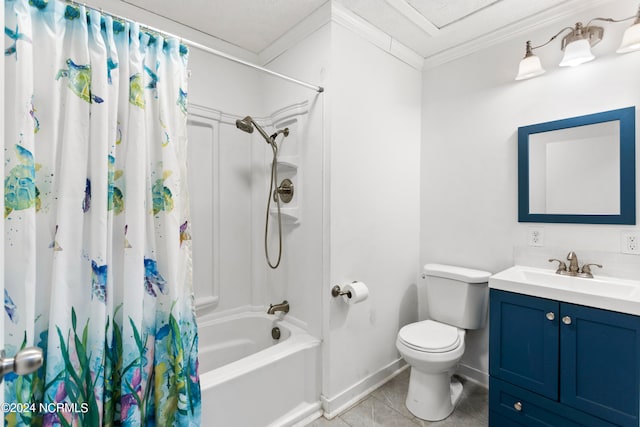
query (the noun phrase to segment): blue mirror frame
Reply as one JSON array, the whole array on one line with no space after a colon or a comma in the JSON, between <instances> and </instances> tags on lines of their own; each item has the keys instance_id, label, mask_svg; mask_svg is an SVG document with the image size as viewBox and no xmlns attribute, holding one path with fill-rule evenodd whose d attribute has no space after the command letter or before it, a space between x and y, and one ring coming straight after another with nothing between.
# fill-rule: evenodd
<instances>
[{"instance_id":1,"label":"blue mirror frame","mask_svg":"<svg viewBox=\"0 0 640 427\"><path fill-rule=\"evenodd\" d=\"M635 150L635 107L629 107L620 109L543 123L521 127L518 128L518 222L558 223L610 224L636 225L636 190L635 165L636 161ZM530 213L529 204L529 138L532 134L606 122L620 121L620 215L564 214L537 214Z\"/></svg>"}]
</instances>

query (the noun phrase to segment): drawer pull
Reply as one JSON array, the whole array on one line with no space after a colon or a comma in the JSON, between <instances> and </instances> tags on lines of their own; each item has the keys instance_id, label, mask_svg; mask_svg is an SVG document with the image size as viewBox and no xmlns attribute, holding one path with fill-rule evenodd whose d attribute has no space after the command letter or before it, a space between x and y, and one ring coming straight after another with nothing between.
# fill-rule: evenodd
<instances>
[{"instance_id":1,"label":"drawer pull","mask_svg":"<svg viewBox=\"0 0 640 427\"><path fill-rule=\"evenodd\" d=\"M550 312L546 313L546 318L551 321L553 321L555 318L555 314L553 312Z\"/></svg>"},{"instance_id":2,"label":"drawer pull","mask_svg":"<svg viewBox=\"0 0 640 427\"><path fill-rule=\"evenodd\" d=\"M571 317L567 316L565 316L562 318L562 322L567 325L569 325L573 322L572 321Z\"/></svg>"},{"instance_id":3,"label":"drawer pull","mask_svg":"<svg viewBox=\"0 0 640 427\"><path fill-rule=\"evenodd\" d=\"M520 402L516 402L515 404L514 402L514 406L513 404L515 410L519 412L522 411L522 403Z\"/></svg>"}]
</instances>

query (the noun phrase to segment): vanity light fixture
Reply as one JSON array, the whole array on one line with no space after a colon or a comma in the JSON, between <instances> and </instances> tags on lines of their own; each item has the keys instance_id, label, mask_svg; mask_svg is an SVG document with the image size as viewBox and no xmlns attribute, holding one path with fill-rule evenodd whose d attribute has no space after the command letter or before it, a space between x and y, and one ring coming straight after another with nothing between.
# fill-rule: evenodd
<instances>
[{"instance_id":1,"label":"vanity light fixture","mask_svg":"<svg viewBox=\"0 0 640 427\"><path fill-rule=\"evenodd\" d=\"M576 23L575 27L564 27L544 44L533 47L530 41L526 41L526 50L524 58L521 60L516 80L522 80L535 77L545 72L539 58L533 54L533 50L546 46L566 31L570 32L562 38L561 49L565 52L559 67L573 67L596 59L590 49L603 39L604 28L590 24L595 21L600 21L616 23L625 21L635 18L633 25L626 30L623 36L622 41L616 53L625 53L640 50L640 7L636 15L618 20L610 18L593 18L585 26L580 22Z\"/></svg>"},{"instance_id":2,"label":"vanity light fixture","mask_svg":"<svg viewBox=\"0 0 640 427\"><path fill-rule=\"evenodd\" d=\"M532 49L531 42L527 40L526 45L526 52L525 56L521 61L519 65L519 70L517 75L516 80L522 80L530 78L535 77L546 72L542 67L540 59L532 53Z\"/></svg>"}]
</instances>

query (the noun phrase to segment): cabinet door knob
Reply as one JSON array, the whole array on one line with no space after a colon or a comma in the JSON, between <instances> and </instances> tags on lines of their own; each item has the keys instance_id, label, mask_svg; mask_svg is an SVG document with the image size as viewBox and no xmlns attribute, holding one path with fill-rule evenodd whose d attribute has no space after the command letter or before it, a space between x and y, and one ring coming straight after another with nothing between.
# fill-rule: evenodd
<instances>
[{"instance_id":1,"label":"cabinet door knob","mask_svg":"<svg viewBox=\"0 0 640 427\"><path fill-rule=\"evenodd\" d=\"M572 321L571 317L567 316L565 316L562 318L562 322L567 325L569 325L573 322Z\"/></svg>"},{"instance_id":2,"label":"cabinet door knob","mask_svg":"<svg viewBox=\"0 0 640 427\"><path fill-rule=\"evenodd\" d=\"M518 401L519 402L514 403L514 405L513 405L515 410L519 412L522 411L522 403Z\"/></svg>"},{"instance_id":3,"label":"cabinet door knob","mask_svg":"<svg viewBox=\"0 0 640 427\"><path fill-rule=\"evenodd\" d=\"M550 312L546 313L546 318L551 321L553 321L555 319L555 315L554 312Z\"/></svg>"}]
</instances>

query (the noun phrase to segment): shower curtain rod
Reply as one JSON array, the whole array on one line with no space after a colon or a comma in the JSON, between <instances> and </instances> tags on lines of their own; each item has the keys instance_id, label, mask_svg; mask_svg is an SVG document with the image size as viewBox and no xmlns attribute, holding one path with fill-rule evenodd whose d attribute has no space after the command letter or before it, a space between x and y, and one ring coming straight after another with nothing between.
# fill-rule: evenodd
<instances>
[{"instance_id":1,"label":"shower curtain rod","mask_svg":"<svg viewBox=\"0 0 640 427\"><path fill-rule=\"evenodd\" d=\"M282 79L313 90L319 93L325 92L322 86L314 85L268 69L225 53L202 44L144 24L138 24L143 28L167 37L179 39L184 44L203 51L226 59L231 61ZM105 9L90 6L83 3L72 0L66 0L67 3L93 10L112 16L114 18L124 21L132 22L130 19L104 10Z\"/></svg>"}]
</instances>

